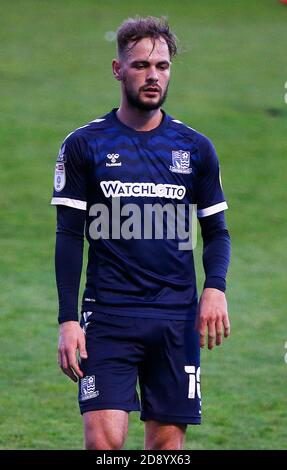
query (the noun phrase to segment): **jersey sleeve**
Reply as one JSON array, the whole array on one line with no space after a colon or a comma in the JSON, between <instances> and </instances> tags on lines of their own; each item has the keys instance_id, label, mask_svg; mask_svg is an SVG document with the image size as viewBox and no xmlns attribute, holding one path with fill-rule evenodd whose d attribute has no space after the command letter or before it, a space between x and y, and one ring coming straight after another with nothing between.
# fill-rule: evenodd
<instances>
[{"instance_id":1,"label":"jersey sleeve","mask_svg":"<svg viewBox=\"0 0 287 470\"><path fill-rule=\"evenodd\" d=\"M195 201L197 205L197 214L198 218L204 217L215 214L228 208L224 195L221 181L219 160L215 148L209 139L206 138L200 147L201 160L196 187L196 192Z\"/></svg>"},{"instance_id":2,"label":"jersey sleeve","mask_svg":"<svg viewBox=\"0 0 287 470\"><path fill-rule=\"evenodd\" d=\"M72 134L66 138L61 147L58 155L55 168L53 196L51 202L52 205L63 205L82 210L86 210L86 205L87 183L85 163L83 156L83 150L80 141L76 136Z\"/></svg>"}]
</instances>

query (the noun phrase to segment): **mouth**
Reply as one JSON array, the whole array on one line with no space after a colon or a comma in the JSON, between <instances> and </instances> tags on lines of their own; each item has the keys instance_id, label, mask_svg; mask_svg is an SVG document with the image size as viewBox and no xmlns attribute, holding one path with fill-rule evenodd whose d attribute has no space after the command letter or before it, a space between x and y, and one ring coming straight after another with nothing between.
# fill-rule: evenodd
<instances>
[{"instance_id":1,"label":"mouth","mask_svg":"<svg viewBox=\"0 0 287 470\"><path fill-rule=\"evenodd\" d=\"M160 91L158 87L148 86L150 87L147 87L143 88L143 91L158 92Z\"/></svg>"},{"instance_id":2,"label":"mouth","mask_svg":"<svg viewBox=\"0 0 287 470\"><path fill-rule=\"evenodd\" d=\"M154 96L158 94L159 92L160 94L160 89L156 87L148 86L150 87L146 87L141 91L147 95Z\"/></svg>"}]
</instances>

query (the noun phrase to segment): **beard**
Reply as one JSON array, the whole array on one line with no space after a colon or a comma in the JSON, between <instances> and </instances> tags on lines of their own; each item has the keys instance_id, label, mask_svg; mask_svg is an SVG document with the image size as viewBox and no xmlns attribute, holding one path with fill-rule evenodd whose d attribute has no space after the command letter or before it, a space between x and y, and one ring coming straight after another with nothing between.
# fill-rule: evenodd
<instances>
[{"instance_id":1,"label":"beard","mask_svg":"<svg viewBox=\"0 0 287 470\"><path fill-rule=\"evenodd\" d=\"M143 101L140 97L140 93L143 87L138 90L140 91L137 92L131 89L128 85L127 81L125 79L123 80L124 88L125 92L128 103L132 106L140 110L146 111L150 111L155 110L161 107L165 101L167 97L169 83L167 86L164 92L165 93L160 92L159 98L157 102L150 103Z\"/></svg>"}]
</instances>

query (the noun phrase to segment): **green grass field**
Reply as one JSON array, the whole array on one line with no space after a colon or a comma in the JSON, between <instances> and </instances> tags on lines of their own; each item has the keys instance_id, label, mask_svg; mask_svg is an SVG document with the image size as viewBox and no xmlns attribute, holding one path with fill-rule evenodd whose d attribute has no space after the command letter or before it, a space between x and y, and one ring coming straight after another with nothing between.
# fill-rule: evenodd
<instances>
[{"instance_id":1,"label":"green grass field","mask_svg":"<svg viewBox=\"0 0 287 470\"><path fill-rule=\"evenodd\" d=\"M287 7L274 0L209 0L155 1L41 0L1 0L0 34L1 48L0 72L1 96L0 130L1 148L0 197L1 281L0 449L79 449L83 447L81 418L78 411L76 386L61 373L57 365L57 302L54 275L54 247L55 211L50 205L55 159L61 142L68 132L107 112L119 103L118 83L111 77L111 64L116 44L105 39L106 32L115 30L124 18L138 14L167 15L180 40L181 53L174 62L169 98L165 107L168 112L209 136L213 141L220 155L224 188L230 207L227 217L233 244L233 253L227 292L233 334L219 349L202 352L203 425L188 428L185 449L287 449L287 365L284 361L286 336L286 284L287 246L286 239L287 105L284 100L287 71L286 55ZM142 449L144 428L137 413L131 413L127 449ZM197 249L198 287L203 286L199 244Z\"/></svg>"}]
</instances>

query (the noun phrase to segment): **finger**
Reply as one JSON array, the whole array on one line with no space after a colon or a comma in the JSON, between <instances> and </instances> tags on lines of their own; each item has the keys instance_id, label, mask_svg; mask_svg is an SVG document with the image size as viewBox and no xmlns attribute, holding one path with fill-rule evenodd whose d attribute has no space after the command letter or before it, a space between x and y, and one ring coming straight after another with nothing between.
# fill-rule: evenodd
<instances>
[{"instance_id":1,"label":"finger","mask_svg":"<svg viewBox=\"0 0 287 470\"><path fill-rule=\"evenodd\" d=\"M69 366L67 357L65 353L60 353L58 362L60 367L61 367L63 373L69 377L73 382L77 382L77 378L72 370Z\"/></svg>"},{"instance_id":2,"label":"finger","mask_svg":"<svg viewBox=\"0 0 287 470\"><path fill-rule=\"evenodd\" d=\"M83 376L83 374L79 367L76 356L76 351L69 351L68 354L68 364L70 369L72 369L73 373L77 375L80 378L84 377Z\"/></svg>"},{"instance_id":3,"label":"finger","mask_svg":"<svg viewBox=\"0 0 287 470\"><path fill-rule=\"evenodd\" d=\"M61 368L62 370L67 368L68 366L68 364L65 352L64 350L59 350L58 353L58 364Z\"/></svg>"},{"instance_id":4,"label":"finger","mask_svg":"<svg viewBox=\"0 0 287 470\"><path fill-rule=\"evenodd\" d=\"M60 356L60 360L59 364L64 374L68 376L72 381L77 382L77 378L74 373L72 369L69 367L68 360L67 356L65 352L62 352L58 355Z\"/></svg>"},{"instance_id":5,"label":"finger","mask_svg":"<svg viewBox=\"0 0 287 470\"><path fill-rule=\"evenodd\" d=\"M61 354L59 350L58 353L58 357L57 362L59 366L60 368L61 366L61 362L62 364L61 358Z\"/></svg>"},{"instance_id":6,"label":"finger","mask_svg":"<svg viewBox=\"0 0 287 470\"><path fill-rule=\"evenodd\" d=\"M206 330L207 326L207 322L208 321L200 319L202 320L199 320L199 325L200 343L200 347L203 348L204 348L205 344Z\"/></svg>"},{"instance_id":7,"label":"finger","mask_svg":"<svg viewBox=\"0 0 287 470\"><path fill-rule=\"evenodd\" d=\"M200 348L204 348L205 346L205 335L200 335Z\"/></svg>"},{"instance_id":8,"label":"finger","mask_svg":"<svg viewBox=\"0 0 287 470\"><path fill-rule=\"evenodd\" d=\"M63 369L63 371L73 382L77 383L77 377L74 372L69 366L67 369Z\"/></svg>"},{"instance_id":9,"label":"finger","mask_svg":"<svg viewBox=\"0 0 287 470\"><path fill-rule=\"evenodd\" d=\"M88 356L85 343L85 337L81 342L80 340L79 347L79 353L81 358L83 359L87 359Z\"/></svg>"},{"instance_id":10,"label":"finger","mask_svg":"<svg viewBox=\"0 0 287 470\"><path fill-rule=\"evenodd\" d=\"M208 324L208 349L212 350L215 344L216 333L215 326L215 321L210 321Z\"/></svg>"},{"instance_id":11,"label":"finger","mask_svg":"<svg viewBox=\"0 0 287 470\"><path fill-rule=\"evenodd\" d=\"M229 320L228 315L227 315L223 317L224 333L224 337L228 337L230 334L230 324Z\"/></svg>"},{"instance_id":12,"label":"finger","mask_svg":"<svg viewBox=\"0 0 287 470\"><path fill-rule=\"evenodd\" d=\"M223 331L222 326L222 322L221 320L217 320L216 323L216 345L221 345L222 343L222 337Z\"/></svg>"}]
</instances>

